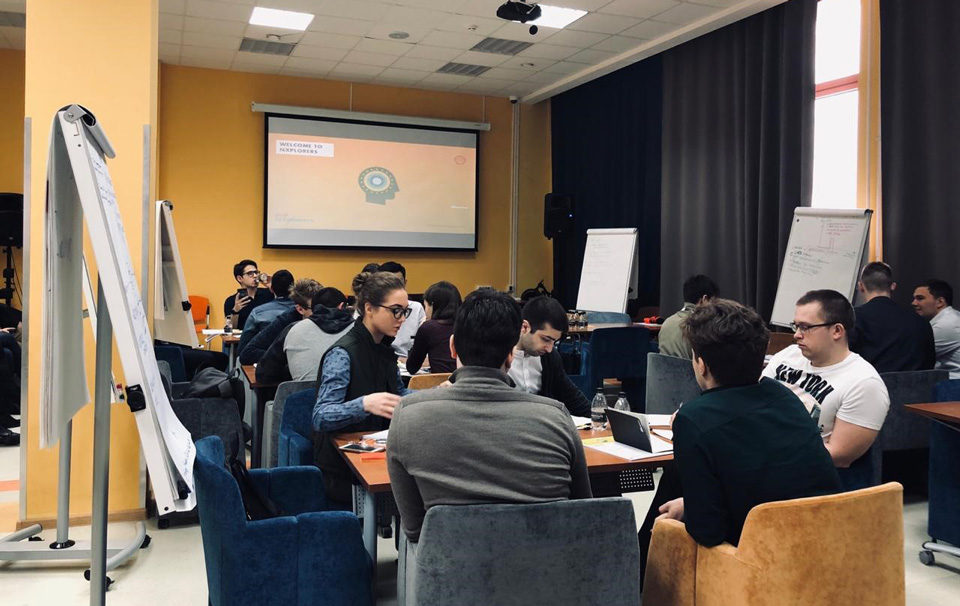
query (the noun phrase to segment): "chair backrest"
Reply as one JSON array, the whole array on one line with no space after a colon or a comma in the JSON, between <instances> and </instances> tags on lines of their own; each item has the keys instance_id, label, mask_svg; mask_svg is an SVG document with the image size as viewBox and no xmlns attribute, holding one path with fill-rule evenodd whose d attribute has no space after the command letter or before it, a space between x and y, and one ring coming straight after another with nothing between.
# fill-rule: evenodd
<instances>
[{"instance_id":1,"label":"chair backrest","mask_svg":"<svg viewBox=\"0 0 960 606\"><path fill-rule=\"evenodd\" d=\"M422 390L437 387L445 381L448 380L452 373L430 373L432 374L414 375L412 376L409 383L409 389L416 390Z\"/></svg>"},{"instance_id":2,"label":"chair backrest","mask_svg":"<svg viewBox=\"0 0 960 606\"><path fill-rule=\"evenodd\" d=\"M793 333L785 333L771 332L767 350L767 355L773 355L794 344L795 340L794 339Z\"/></svg>"},{"instance_id":3,"label":"chair backrest","mask_svg":"<svg viewBox=\"0 0 960 606\"><path fill-rule=\"evenodd\" d=\"M291 431L308 439L312 438L312 413L315 401L314 388L309 388L287 396L281 422L281 431Z\"/></svg>"},{"instance_id":4,"label":"chair backrest","mask_svg":"<svg viewBox=\"0 0 960 606\"><path fill-rule=\"evenodd\" d=\"M282 383L277 387L272 404L272 423L269 430L271 434L266 442L269 446L268 452L264 453L266 466L270 468L276 467L278 462L278 440L287 399L292 394L308 389L316 391L317 381L287 381ZM306 433L305 437L310 437L310 433Z\"/></svg>"},{"instance_id":5,"label":"chair backrest","mask_svg":"<svg viewBox=\"0 0 960 606\"><path fill-rule=\"evenodd\" d=\"M590 378L590 398L604 379L613 378L619 379L634 411L645 412L645 380L647 368L647 356L650 350L650 332L644 327L617 327L600 329L593 331L590 338L590 353L586 360L585 374Z\"/></svg>"},{"instance_id":6,"label":"chair backrest","mask_svg":"<svg viewBox=\"0 0 960 606\"><path fill-rule=\"evenodd\" d=\"M447 604L572 604L637 605L639 601L639 551L632 503L624 498L603 498L520 505L434 506L427 511L417 549L415 595L408 597L408 604L422 605Z\"/></svg>"},{"instance_id":7,"label":"chair backrest","mask_svg":"<svg viewBox=\"0 0 960 606\"><path fill-rule=\"evenodd\" d=\"M195 328L198 332L203 329L209 328L210 310L210 300L206 297L190 295L188 299L191 305L191 313Z\"/></svg>"},{"instance_id":8,"label":"chair backrest","mask_svg":"<svg viewBox=\"0 0 960 606\"><path fill-rule=\"evenodd\" d=\"M886 385L890 399L890 407L877 441L882 451L927 448L929 443L929 420L921 415L908 412L902 407L906 404L931 402L934 398L934 389L936 384L949 378L949 373L943 369L886 373L880 375Z\"/></svg>"},{"instance_id":9,"label":"chair backrest","mask_svg":"<svg viewBox=\"0 0 960 606\"><path fill-rule=\"evenodd\" d=\"M833 495L766 503L753 508L747 516L737 551L737 558L764 571L765 594L789 596L789 604L839 604L853 601L864 604L903 604L904 586L904 567L902 486L896 482Z\"/></svg>"},{"instance_id":10,"label":"chair backrest","mask_svg":"<svg viewBox=\"0 0 960 606\"><path fill-rule=\"evenodd\" d=\"M196 442L196 457L194 465L195 484L205 550L212 547L207 545L207 526L218 533L225 529L240 530L246 521L244 508L239 488L234 478L224 465L224 445L219 436L208 436Z\"/></svg>"},{"instance_id":11,"label":"chair backrest","mask_svg":"<svg viewBox=\"0 0 960 606\"><path fill-rule=\"evenodd\" d=\"M188 379L182 350L179 346L169 345L154 345L156 360L164 360L169 364L172 382L186 382Z\"/></svg>"},{"instance_id":12,"label":"chair backrest","mask_svg":"<svg viewBox=\"0 0 960 606\"><path fill-rule=\"evenodd\" d=\"M589 324L603 324L624 323L628 324L632 322L630 315L626 313L598 311L586 311L586 319Z\"/></svg>"},{"instance_id":13,"label":"chair backrest","mask_svg":"<svg viewBox=\"0 0 960 606\"><path fill-rule=\"evenodd\" d=\"M952 380L944 380L937 383L934 387L934 401L939 402L947 402L960 401L960 379L954 379Z\"/></svg>"},{"instance_id":14,"label":"chair backrest","mask_svg":"<svg viewBox=\"0 0 960 606\"><path fill-rule=\"evenodd\" d=\"M158 360L157 363L165 391L167 393L168 399L172 399L172 373L170 365L166 360Z\"/></svg>"},{"instance_id":15,"label":"chair backrest","mask_svg":"<svg viewBox=\"0 0 960 606\"><path fill-rule=\"evenodd\" d=\"M689 401L699 396L701 392L689 359L651 353L647 357L646 402L646 413L653 414L671 414L679 408L680 403Z\"/></svg>"}]
</instances>

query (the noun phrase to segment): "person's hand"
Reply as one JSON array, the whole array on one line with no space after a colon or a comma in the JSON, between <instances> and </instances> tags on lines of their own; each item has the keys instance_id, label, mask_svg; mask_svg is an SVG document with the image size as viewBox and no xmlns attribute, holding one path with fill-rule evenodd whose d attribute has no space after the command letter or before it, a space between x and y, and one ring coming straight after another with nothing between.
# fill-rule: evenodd
<instances>
[{"instance_id":1,"label":"person's hand","mask_svg":"<svg viewBox=\"0 0 960 606\"><path fill-rule=\"evenodd\" d=\"M664 503L659 509L660 515L655 519L672 519L682 521L684 510L684 502L682 497Z\"/></svg>"},{"instance_id":2,"label":"person's hand","mask_svg":"<svg viewBox=\"0 0 960 606\"><path fill-rule=\"evenodd\" d=\"M12 327L7 327L9 328L4 328L0 329L2 332L10 334L15 332L16 329Z\"/></svg>"},{"instance_id":3,"label":"person's hand","mask_svg":"<svg viewBox=\"0 0 960 606\"><path fill-rule=\"evenodd\" d=\"M249 304L253 300L248 295L244 294L242 295L238 293L235 298L235 303L233 307L233 312L238 313Z\"/></svg>"},{"instance_id":4,"label":"person's hand","mask_svg":"<svg viewBox=\"0 0 960 606\"><path fill-rule=\"evenodd\" d=\"M670 419L670 426L672 427L678 411L675 411L671 414Z\"/></svg>"},{"instance_id":5,"label":"person's hand","mask_svg":"<svg viewBox=\"0 0 960 606\"><path fill-rule=\"evenodd\" d=\"M441 388L446 388L454 386L452 382L448 380L447 380L443 382L437 386Z\"/></svg>"},{"instance_id":6,"label":"person's hand","mask_svg":"<svg viewBox=\"0 0 960 606\"><path fill-rule=\"evenodd\" d=\"M363 407L365 412L389 419L392 419L394 410L401 400L400 396L386 392L380 392L368 395L363 398Z\"/></svg>"}]
</instances>

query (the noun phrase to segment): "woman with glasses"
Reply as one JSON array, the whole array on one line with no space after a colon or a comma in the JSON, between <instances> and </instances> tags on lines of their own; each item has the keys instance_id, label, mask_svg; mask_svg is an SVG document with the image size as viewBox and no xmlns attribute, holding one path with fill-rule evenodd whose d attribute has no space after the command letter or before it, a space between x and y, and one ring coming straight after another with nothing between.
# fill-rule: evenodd
<instances>
[{"instance_id":1,"label":"woman with glasses","mask_svg":"<svg viewBox=\"0 0 960 606\"><path fill-rule=\"evenodd\" d=\"M462 302L461 294L455 285L446 281L440 281L428 287L424 294L424 304L427 320L420 326L406 361L407 371L411 374L417 374L428 355L431 373L452 373L457 369L456 362L450 351L450 339L453 333L454 319Z\"/></svg>"},{"instance_id":2,"label":"woman with glasses","mask_svg":"<svg viewBox=\"0 0 960 606\"><path fill-rule=\"evenodd\" d=\"M394 274L383 272L357 274L353 281L358 317L353 327L326 352L320 363L319 386L312 416L314 431L314 457L316 465L323 471L327 497L342 508L350 509L352 474L332 441L332 434L350 432L376 432L387 428L395 407L400 403L400 397L411 392L402 383L395 353L390 344L410 312L407 294L402 280Z\"/></svg>"}]
</instances>

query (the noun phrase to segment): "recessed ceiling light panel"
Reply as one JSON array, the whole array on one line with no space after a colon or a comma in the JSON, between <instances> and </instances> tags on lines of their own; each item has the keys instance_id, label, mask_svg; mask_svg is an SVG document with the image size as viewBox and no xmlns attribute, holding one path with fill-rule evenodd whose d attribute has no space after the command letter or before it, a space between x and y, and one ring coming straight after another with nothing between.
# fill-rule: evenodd
<instances>
[{"instance_id":1,"label":"recessed ceiling light panel","mask_svg":"<svg viewBox=\"0 0 960 606\"><path fill-rule=\"evenodd\" d=\"M301 31L305 31L314 18L313 14L260 7L255 7L249 20L250 25L256 25Z\"/></svg>"},{"instance_id":2,"label":"recessed ceiling light panel","mask_svg":"<svg viewBox=\"0 0 960 606\"><path fill-rule=\"evenodd\" d=\"M542 27L548 27L561 29L574 22L587 14L587 11L575 9L552 6L540 4L541 12L541 17L529 23L535 25Z\"/></svg>"}]
</instances>

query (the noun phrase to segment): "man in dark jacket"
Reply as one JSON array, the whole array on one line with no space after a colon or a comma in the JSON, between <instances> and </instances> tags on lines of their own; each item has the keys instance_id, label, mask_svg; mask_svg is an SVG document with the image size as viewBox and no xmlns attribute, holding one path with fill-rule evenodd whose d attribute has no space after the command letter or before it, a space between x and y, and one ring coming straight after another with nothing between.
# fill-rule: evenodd
<instances>
[{"instance_id":1,"label":"man in dark jacket","mask_svg":"<svg viewBox=\"0 0 960 606\"><path fill-rule=\"evenodd\" d=\"M291 291L290 297L294 304L294 308L283 312L264 328L259 331L253 338L245 343L241 340L241 348L239 358L241 365L259 364L260 359L282 331L288 326L303 319L309 315L313 304L313 299L323 287L320 283L315 280L307 278L299 280L295 283ZM244 335L248 334L245 330Z\"/></svg>"},{"instance_id":2,"label":"man in dark jacket","mask_svg":"<svg viewBox=\"0 0 960 606\"><path fill-rule=\"evenodd\" d=\"M350 329L354 321L352 312L346 309L346 296L336 288L325 287L313 299L313 308L304 314L304 319L284 328L260 359L256 371L257 382L275 384L290 380L300 381L316 380L322 355Z\"/></svg>"},{"instance_id":3,"label":"man in dark jacket","mask_svg":"<svg viewBox=\"0 0 960 606\"><path fill-rule=\"evenodd\" d=\"M560 340L567 325L566 313L559 302L549 297L541 296L527 302L523 308L523 319L520 338L514 350L514 359L509 371L509 376L519 388L529 393L554 399L563 403L571 415L590 417L590 403L581 391L576 387L565 373L560 356L554 345Z\"/></svg>"}]
</instances>

